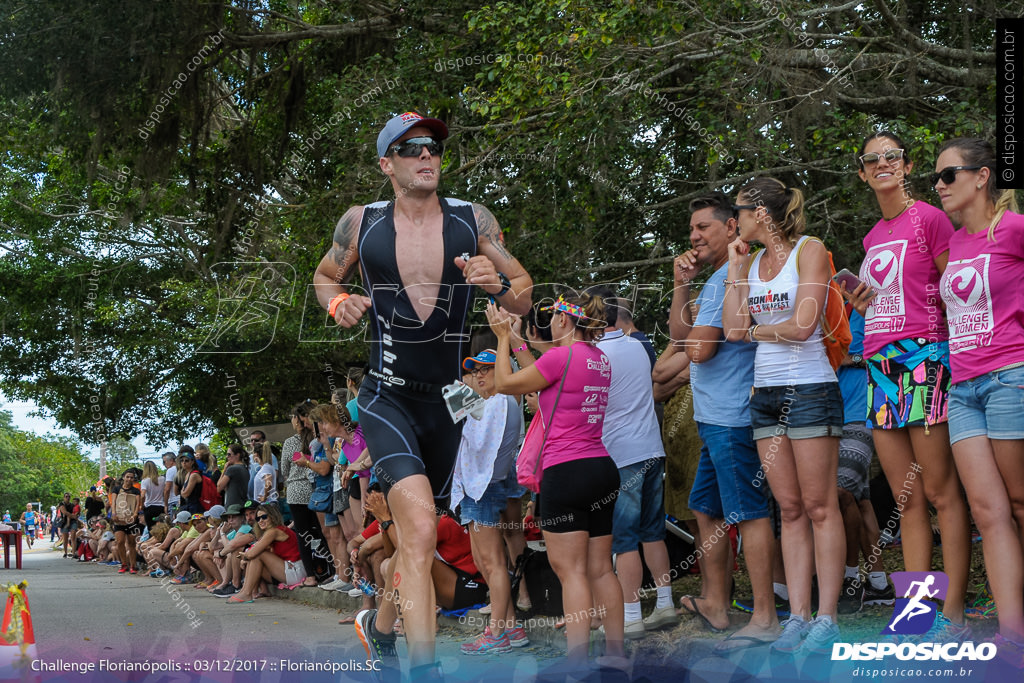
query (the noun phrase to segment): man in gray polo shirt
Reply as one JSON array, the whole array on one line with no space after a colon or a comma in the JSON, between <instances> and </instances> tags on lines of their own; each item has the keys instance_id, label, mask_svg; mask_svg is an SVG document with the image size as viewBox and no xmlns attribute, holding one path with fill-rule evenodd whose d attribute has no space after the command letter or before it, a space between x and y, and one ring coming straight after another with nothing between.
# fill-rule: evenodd
<instances>
[{"instance_id":1,"label":"man in gray polo shirt","mask_svg":"<svg viewBox=\"0 0 1024 683\"><path fill-rule=\"evenodd\" d=\"M653 401L653 385L649 358L642 342L625 334L617 325L619 303L609 288L599 287L590 291L605 299L606 329L597 346L608 357L611 368L611 384L601 440L619 469L621 485L614 509L612 550L616 557L616 570L625 602L625 638L642 638L646 631L676 624L679 620L672 605L668 554L665 542L665 517L663 497L663 481L665 455ZM640 543L656 585L657 602L653 613L646 619L642 617L639 592L641 587L643 569L639 552Z\"/></svg>"},{"instance_id":2,"label":"man in gray polo shirt","mask_svg":"<svg viewBox=\"0 0 1024 683\"><path fill-rule=\"evenodd\" d=\"M691 249L674 260L674 286L669 325L673 343L681 344L691 360L691 382L694 404L694 416L703 445L689 504L696 517L703 545L703 597L685 596L680 600L684 610L697 616L707 628L717 633L729 626L728 610L730 602L730 545L724 531L727 524L738 524L753 592L754 610L750 623L715 648L720 652L771 644L779 634L771 576L775 545L764 481L759 475L760 463L752 435L748 405L753 380L756 345L744 342L725 342L722 327L722 310L727 283L728 245L737 235L737 224L730 200L719 192L692 200L690 228ZM714 269L694 303L690 303L690 283L706 264Z\"/></svg>"}]
</instances>

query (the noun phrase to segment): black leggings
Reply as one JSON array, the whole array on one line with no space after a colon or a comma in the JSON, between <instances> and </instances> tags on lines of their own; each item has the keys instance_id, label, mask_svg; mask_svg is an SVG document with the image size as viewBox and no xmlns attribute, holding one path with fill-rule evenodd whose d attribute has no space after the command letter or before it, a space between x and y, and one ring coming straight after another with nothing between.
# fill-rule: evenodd
<instances>
[{"instance_id":1,"label":"black leggings","mask_svg":"<svg viewBox=\"0 0 1024 683\"><path fill-rule=\"evenodd\" d=\"M310 540L319 539L322 544L326 544L316 513L308 509L307 505L302 503L289 504L293 519L294 529L298 537L301 560L305 568L307 577L315 577L314 565Z\"/></svg>"}]
</instances>

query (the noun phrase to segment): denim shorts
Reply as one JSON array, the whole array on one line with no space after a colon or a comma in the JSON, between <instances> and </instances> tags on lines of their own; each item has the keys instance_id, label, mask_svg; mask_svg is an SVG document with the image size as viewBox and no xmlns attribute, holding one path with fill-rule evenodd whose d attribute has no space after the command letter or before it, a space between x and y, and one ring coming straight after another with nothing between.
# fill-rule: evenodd
<instances>
[{"instance_id":1,"label":"denim shorts","mask_svg":"<svg viewBox=\"0 0 1024 683\"><path fill-rule=\"evenodd\" d=\"M340 525L339 519L339 515L332 512L325 512L324 525L325 527L338 526Z\"/></svg>"},{"instance_id":2,"label":"denim shorts","mask_svg":"<svg viewBox=\"0 0 1024 683\"><path fill-rule=\"evenodd\" d=\"M500 525L501 520L501 512L508 507L508 499L517 497L516 491L520 491L519 496L521 496L521 488L516 478L514 467L505 479L491 482L486 489L479 500L474 500L468 496L462 499L460 506L460 519L463 526L474 522L479 525L492 527Z\"/></svg>"},{"instance_id":3,"label":"denim shorts","mask_svg":"<svg viewBox=\"0 0 1024 683\"><path fill-rule=\"evenodd\" d=\"M664 484L665 458L657 457L619 468L620 488L613 515L613 538L612 553L619 554L637 551L640 544L661 541L665 538Z\"/></svg>"},{"instance_id":4,"label":"denim shorts","mask_svg":"<svg viewBox=\"0 0 1024 683\"><path fill-rule=\"evenodd\" d=\"M951 443L977 436L986 436L990 439L999 440L1024 439L1024 366L995 371L952 385L949 398L949 426Z\"/></svg>"},{"instance_id":5,"label":"denim shorts","mask_svg":"<svg viewBox=\"0 0 1024 683\"><path fill-rule=\"evenodd\" d=\"M690 509L713 519L725 519L733 523L769 517L767 486L763 485L760 462L750 427L729 427L697 422L698 431L703 443L696 474L688 504Z\"/></svg>"},{"instance_id":6,"label":"denim shorts","mask_svg":"<svg viewBox=\"0 0 1024 683\"><path fill-rule=\"evenodd\" d=\"M827 382L784 386L754 387L749 406L754 441L783 435L792 440L814 438L828 436L841 437L844 423L843 404L837 382Z\"/></svg>"}]
</instances>

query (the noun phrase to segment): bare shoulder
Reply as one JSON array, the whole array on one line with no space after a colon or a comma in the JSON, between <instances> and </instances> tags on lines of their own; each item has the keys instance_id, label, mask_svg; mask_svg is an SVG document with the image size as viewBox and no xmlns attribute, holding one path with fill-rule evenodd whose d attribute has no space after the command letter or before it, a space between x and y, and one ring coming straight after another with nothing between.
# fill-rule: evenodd
<instances>
[{"instance_id":1,"label":"bare shoulder","mask_svg":"<svg viewBox=\"0 0 1024 683\"><path fill-rule=\"evenodd\" d=\"M472 203L479 236L478 242L482 251L487 252L493 250L494 254L509 261L512 257L505 247L501 228L497 220L489 209L482 204Z\"/></svg>"},{"instance_id":2,"label":"bare shoulder","mask_svg":"<svg viewBox=\"0 0 1024 683\"><path fill-rule=\"evenodd\" d=\"M477 203L472 203L473 210L479 232L481 236L495 234L500 238L501 230L497 220L491 211L484 205Z\"/></svg>"},{"instance_id":3,"label":"bare shoulder","mask_svg":"<svg viewBox=\"0 0 1024 683\"><path fill-rule=\"evenodd\" d=\"M364 208L362 205L356 205L349 208L338 221L334 231L333 242L337 245L345 248L352 244L357 236L360 223Z\"/></svg>"}]
</instances>

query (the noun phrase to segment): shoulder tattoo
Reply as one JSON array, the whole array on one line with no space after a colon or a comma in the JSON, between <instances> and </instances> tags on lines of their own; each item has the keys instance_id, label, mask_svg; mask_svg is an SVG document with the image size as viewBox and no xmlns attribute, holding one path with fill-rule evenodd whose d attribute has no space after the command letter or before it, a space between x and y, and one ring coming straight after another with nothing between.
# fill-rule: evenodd
<instances>
[{"instance_id":1,"label":"shoulder tattoo","mask_svg":"<svg viewBox=\"0 0 1024 683\"><path fill-rule=\"evenodd\" d=\"M474 203L473 207L480 237L487 240L498 253L505 259L510 260L513 258L504 245L503 237L500 226L491 211L481 204Z\"/></svg>"}]
</instances>

